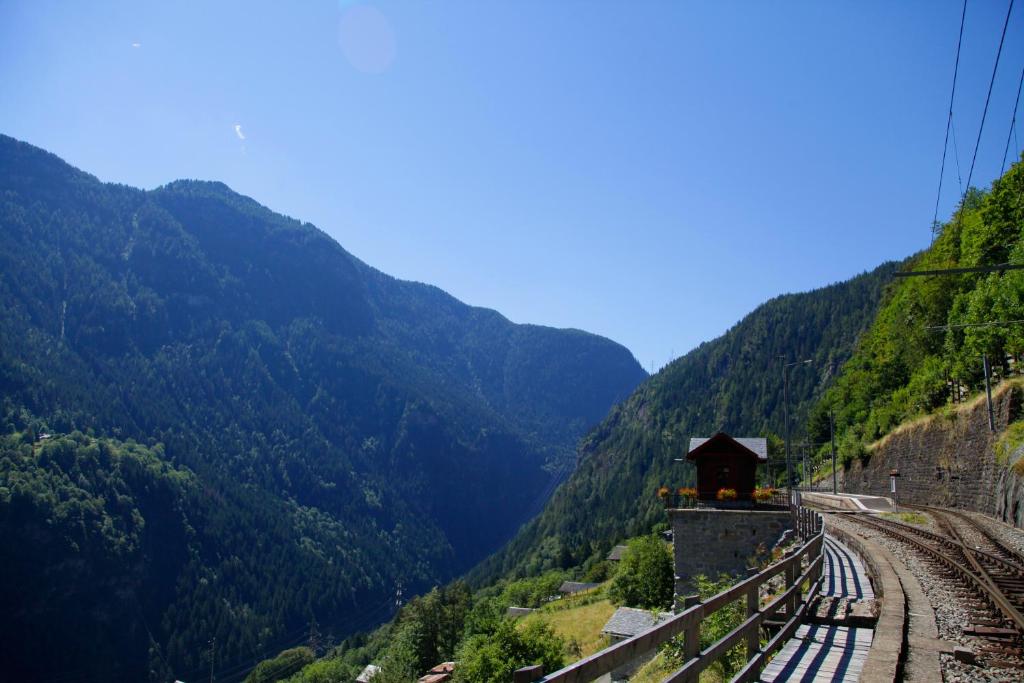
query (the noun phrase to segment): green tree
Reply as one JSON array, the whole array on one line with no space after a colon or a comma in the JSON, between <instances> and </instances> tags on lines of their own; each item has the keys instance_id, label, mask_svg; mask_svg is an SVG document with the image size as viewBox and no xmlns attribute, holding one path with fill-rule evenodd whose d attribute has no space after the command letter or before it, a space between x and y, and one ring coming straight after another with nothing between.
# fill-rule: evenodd
<instances>
[{"instance_id":1,"label":"green tree","mask_svg":"<svg viewBox=\"0 0 1024 683\"><path fill-rule=\"evenodd\" d=\"M247 677L244 683L274 683L289 677L298 672L304 667L315 660L315 655L309 647L297 647L282 652L272 659L266 660L257 665Z\"/></svg>"},{"instance_id":2,"label":"green tree","mask_svg":"<svg viewBox=\"0 0 1024 683\"><path fill-rule=\"evenodd\" d=\"M472 636L466 640L460 649L458 658L459 664L455 672L455 680L459 683L507 683L516 669L533 664L541 664L547 673L563 667L566 643L548 625L538 621L532 622L520 629L510 620L503 620L492 634Z\"/></svg>"},{"instance_id":3,"label":"green tree","mask_svg":"<svg viewBox=\"0 0 1024 683\"><path fill-rule=\"evenodd\" d=\"M671 606L674 592L674 583L673 560L667 546L656 534L633 539L630 543L620 562L609 593L612 600L618 604L647 609L666 609Z\"/></svg>"}]
</instances>

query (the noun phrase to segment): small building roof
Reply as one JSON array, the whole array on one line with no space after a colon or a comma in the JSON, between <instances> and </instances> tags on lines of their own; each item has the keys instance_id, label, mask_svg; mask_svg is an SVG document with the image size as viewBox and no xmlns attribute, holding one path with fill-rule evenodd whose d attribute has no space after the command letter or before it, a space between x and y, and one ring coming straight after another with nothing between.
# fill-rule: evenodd
<instances>
[{"instance_id":1,"label":"small building roof","mask_svg":"<svg viewBox=\"0 0 1024 683\"><path fill-rule=\"evenodd\" d=\"M672 613L664 612L655 613L648 610L625 607L619 607L605 625L601 632L615 637L626 638L636 635L672 617Z\"/></svg>"},{"instance_id":2,"label":"small building roof","mask_svg":"<svg viewBox=\"0 0 1024 683\"><path fill-rule=\"evenodd\" d=\"M506 617L519 618L525 616L535 611L534 608L519 607L515 606L509 606L506 611Z\"/></svg>"},{"instance_id":3,"label":"small building roof","mask_svg":"<svg viewBox=\"0 0 1024 683\"><path fill-rule=\"evenodd\" d=\"M356 683L370 683L371 679L380 671L380 667L373 664L368 664L356 678Z\"/></svg>"},{"instance_id":4,"label":"small building roof","mask_svg":"<svg viewBox=\"0 0 1024 683\"><path fill-rule=\"evenodd\" d=\"M418 679L418 683L444 683L452 678L450 673L437 673L435 674L428 674Z\"/></svg>"},{"instance_id":5,"label":"small building roof","mask_svg":"<svg viewBox=\"0 0 1024 683\"><path fill-rule=\"evenodd\" d=\"M767 462L768 456L767 438L740 437L734 438L724 432L719 432L711 437L695 437L690 439L689 450L686 459L694 459L704 453L706 444L710 450L713 441L715 445L730 445L734 444L744 450L748 451L757 458L758 462Z\"/></svg>"},{"instance_id":6,"label":"small building roof","mask_svg":"<svg viewBox=\"0 0 1024 683\"><path fill-rule=\"evenodd\" d=\"M607 560L612 561L620 561L623 555L628 548L628 546L624 545L617 545L611 549L606 558Z\"/></svg>"},{"instance_id":7,"label":"small building roof","mask_svg":"<svg viewBox=\"0 0 1024 683\"><path fill-rule=\"evenodd\" d=\"M427 672L429 674L450 674L454 672L455 666L455 661L449 661L436 665Z\"/></svg>"},{"instance_id":8,"label":"small building roof","mask_svg":"<svg viewBox=\"0 0 1024 683\"><path fill-rule=\"evenodd\" d=\"M572 594L596 588L601 585L598 583L593 583L569 581L565 581L561 585L558 592L565 594Z\"/></svg>"}]
</instances>

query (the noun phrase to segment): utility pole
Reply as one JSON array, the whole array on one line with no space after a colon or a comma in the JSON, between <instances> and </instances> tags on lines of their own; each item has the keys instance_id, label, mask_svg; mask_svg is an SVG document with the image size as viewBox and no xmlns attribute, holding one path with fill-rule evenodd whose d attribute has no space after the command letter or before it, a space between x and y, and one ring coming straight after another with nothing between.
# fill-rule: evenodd
<instances>
[{"instance_id":1,"label":"utility pole","mask_svg":"<svg viewBox=\"0 0 1024 683\"><path fill-rule=\"evenodd\" d=\"M216 637L214 636L210 643L211 647L210 652L210 683L214 683L214 673L215 653Z\"/></svg>"},{"instance_id":2,"label":"utility pole","mask_svg":"<svg viewBox=\"0 0 1024 683\"><path fill-rule=\"evenodd\" d=\"M802 445L802 481L804 480L807 482L803 485L809 488L812 486L812 480L811 475L808 469L807 455L808 447L806 441Z\"/></svg>"},{"instance_id":3,"label":"utility pole","mask_svg":"<svg viewBox=\"0 0 1024 683\"><path fill-rule=\"evenodd\" d=\"M986 354L982 355L985 384L989 427L991 432L995 432L995 428L991 392L990 369Z\"/></svg>"},{"instance_id":4,"label":"utility pole","mask_svg":"<svg viewBox=\"0 0 1024 683\"><path fill-rule=\"evenodd\" d=\"M832 468L833 490L833 495L837 495L837 470L834 428L834 411L830 408L829 414L830 422L830 438L831 450Z\"/></svg>"},{"instance_id":5,"label":"utility pole","mask_svg":"<svg viewBox=\"0 0 1024 683\"><path fill-rule=\"evenodd\" d=\"M783 401L784 405L785 439L785 447L786 469L787 475L786 486L787 490L791 490L793 483L793 473L792 462L790 452L790 426L788 404L788 369L793 366L811 363L811 358L803 361L796 361L788 364L783 362L782 368L783 374L784 394ZM785 356L780 356L780 359L785 360ZM793 499L791 493L789 498Z\"/></svg>"}]
</instances>

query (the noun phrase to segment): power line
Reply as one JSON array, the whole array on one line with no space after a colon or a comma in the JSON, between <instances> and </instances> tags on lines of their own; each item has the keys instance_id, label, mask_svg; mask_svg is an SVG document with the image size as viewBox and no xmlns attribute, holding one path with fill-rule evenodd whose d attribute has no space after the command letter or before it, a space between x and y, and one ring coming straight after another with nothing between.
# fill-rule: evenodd
<instances>
[{"instance_id":1,"label":"power line","mask_svg":"<svg viewBox=\"0 0 1024 683\"><path fill-rule=\"evenodd\" d=\"M978 135L970 169L968 176L967 187L969 190L983 131L991 96L1004 43L1007 28L1014 4L1014 0L1010 0L1007 14L1004 23L992 75L991 77Z\"/></svg>"},{"instance_id":2,"label":"power line","mask_svg":"<svg viewBox=\"0 0 1024 683\"><path fill-rule=\"evenodd\" d=\"M1008 321L997 321L982 323L971 323L924 327L925 330L934 331L940 331L954 329L959 329L975 327L985 327L1006 326L1020 324L1024 324L1024 320L1012 320Z\"/></svg>"},{"instance_id":3,"label":"power line","mask_svg":"<svg viewBox=\"0 0 1024 683\"><path fill-rule=\"evenodd\" d=\"M1000 174L1000 178L1005 170L1005 166L1011 139L1015 138L1016 120L1017 112L1022 90L1022 86L1024 86L1024 68L1022 68L1021 77L1019 83L1009 131L1008 134Z\"/></svg>"},{"instance_id":4,"label":"power line","mask_svg":"<svg viewBox=\"0 0 1024 683\"><path fill-rule=\"evenodd\" d=\"M1016 264L1004 263L987 266L983 266L956 268L914 271L906 271L893 273L894 277L903 277L924 276L945 275L975 273L1000 272L1010 270L1020 270L1024 269L1024 264Z\"/></svg>"},{"instance_id":5,"label":"power line","mask_svg":"<svg viewBox=\"0 0 1024 683\"><path fill-rule=\"evenodd\" d=\"M953 108L961 49L963 32L965 20L967 4L967 0L964 0L960 27L956 52L956 56L954 70L947 121L938 189L933 220L933 240L934 238L934 226L936 226L944 174L944 170L949 143L950 131L952 126Z\"/></svg>"}]
</instances>

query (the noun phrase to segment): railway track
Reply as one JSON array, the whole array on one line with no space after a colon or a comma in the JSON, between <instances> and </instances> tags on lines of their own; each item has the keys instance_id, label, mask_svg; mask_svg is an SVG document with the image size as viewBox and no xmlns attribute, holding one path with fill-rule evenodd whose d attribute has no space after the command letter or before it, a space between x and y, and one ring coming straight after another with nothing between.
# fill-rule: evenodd
<instances>
[{"instance_id":1,"label":"railway track","mask_svg":"<svg viewBox=\"0 0 1024 683\"><path fill-rule=\"evenodd\" d=\"M928 509L947 536L906 524L871 516L853 515L847 518L858 524L872 528L910 546L927 560L934 571L962 588L958 599L971 613L970 623L964 623L963 634L978 639L978 653L1014 668L1024 668L1024 559L1001 544L992 544L988 551L965 543L957 523L966 524L957 517L955 522L945 515L945 511Z\"/></svg>"},{"instance_id":2,"label":"railway track","mask_svg":"<svg viewBox=\"0 0 1024 683\"><path fill-rule=\"evenodd\" d=\"M988 554L998 556L1006 562L1019 568L1020 573L1024 573L1024 555L1006 545L992 534L986 527L973 518L962 511L924 506L912 506L915 508L931 514L940 526L958 540ZM972 534L975 540L980 542L970 543ZM969 531L965 536L963 529Z\"/></svg>"}]
</instances>

